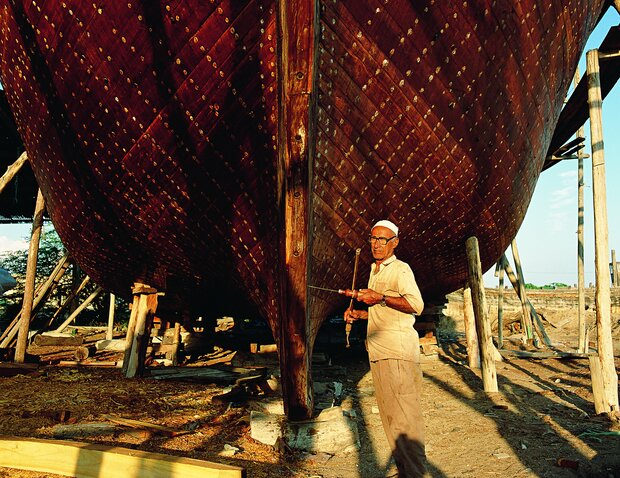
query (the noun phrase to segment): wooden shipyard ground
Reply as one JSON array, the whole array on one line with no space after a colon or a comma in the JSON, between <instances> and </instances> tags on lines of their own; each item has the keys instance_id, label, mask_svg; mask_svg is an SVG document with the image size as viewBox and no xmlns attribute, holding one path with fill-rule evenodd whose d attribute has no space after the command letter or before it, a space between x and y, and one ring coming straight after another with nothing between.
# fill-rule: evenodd
<instances>
[{"instance_id":1,"label":"wooden shipyard ground","mask_svg":"<svg viewBox=\"0 0 620 478\"><path fill-rule=\"evenodd\" d=\"M180 436L168 437L143 430L117 429L81 440L245 466L249 477L362 478L385 477L395 470L389 465L389 453L376 408L374 392L360 338L354 331L353 347L345 349L342 323L334 323L320 335L315 358L314 381L322 384L342 382L341 407L354 410L362 448L347 452L309 454L265 445L251 439L249 413L275 398L264 396L235 398L232 402L213 399L224 391L224 385L145 379L123 379L119 370L112 368L46 366L26 375L0 378L0 435L50 438L64 427L90 423L111 424L106 417L111 414L191 432ZM427 433L428 477L620 477L620 427L594 412L587 358L511 359L497 364L499 394L484 395L479 372L466 367L458 294L453 294L443 323L442 344L439 355L423 363L424 385L422 400ZM530 298L546 321L546 329L557 348L568 350L577 340L576 314L570 291L530 292ZM194 365L212 363L214 357L232 357L232 363L239 366L262 365L278 371L274 355L249 353L246 340L235 334L235 328L218 335L219 347L194 358ZM42 361L56 362L73 354L72 348L31 346L29 352L38 355ZM612 323L617 355L620 326L617 304L620 290L614 289ZM0 468L0 477L31 477L54 476ZM319 385L318 403L329 403L333 387ZM518 350L519 346L506 328L507 347ZM509 297L505 308L508 319L512 315ZM493 308L493 290L489 290L489 308ZM225 452L226 444L239 450ZM111 355L100 358L110 362Z\"/></svg>"}]
</instances>

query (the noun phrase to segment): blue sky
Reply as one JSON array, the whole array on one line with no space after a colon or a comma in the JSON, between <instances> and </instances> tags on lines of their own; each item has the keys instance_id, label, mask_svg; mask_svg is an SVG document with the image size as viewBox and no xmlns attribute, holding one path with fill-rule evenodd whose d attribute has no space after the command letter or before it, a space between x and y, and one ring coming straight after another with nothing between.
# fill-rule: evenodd
<instances>
[{"instance_id":1,"label":"blue sky","mask_svg":"<svg viewBox=\"0 0 620 478\"><path fill-rule=\"evenodd\" d=\"M575 284L577 280L577 161L564 161L541 174L525 219L517 236L517 241L526 281L540 285L556 282ZM603 105L603 116L607 187L607 197L610 249L615 249L620 260L620 133L620 122L617 118L620 111L620 85L617 85L607 97ZM594 246L591 177L591 161L587 158L584 162L585 184L585 284L594 283ZM20 248L27 248L26 238L31 230L29 225L0 225L0 252ZM620 16L612 6L589 40L585 51L598 47L611 26L620 23ZM484 277L486 287L494 287L498 282L491 269ZM589 124L586 124L586 153L590 155ZM581 75L585 75L585 53L579 65Z\"/></svg>"}]
</instances>

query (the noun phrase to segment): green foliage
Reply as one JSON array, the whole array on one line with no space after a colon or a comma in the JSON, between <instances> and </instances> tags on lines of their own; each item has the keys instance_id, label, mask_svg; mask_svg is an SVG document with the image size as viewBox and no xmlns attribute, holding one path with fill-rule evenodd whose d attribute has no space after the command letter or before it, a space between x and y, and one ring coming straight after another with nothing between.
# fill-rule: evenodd
<instances>
[{"instance_id":1,"label":"green foliage","mask_svg":"<svg viewBox=\"0 0 620 478\"><path fill-rule=\"evenodd\" d=\"M57 263L64 253L64 247L58 235L54 229L48 232L44 230L41 237L37 260L37 279L43 276L47 277L52 271ZM0 266L10 272L15 277L18 279L18 288L20 283L23 291L23 279L26 271L28 251L13 251L0 256ZM23 278L20 282L19 278Z\"/></svg>"},{"instance_id":2,"label":"green foliage","mask_svg":"<svg viewBox=\"0 0 620 478\"><path fill-rule=\"evenodd\" d=\"M20 310L24 289L28 250L6 253L0 256L0 267L8 270L17 281L17 286L6 295L0 299L0 330L10 323ZM36 286L48 278L58 262L65 253L65 248L55 230L45 231L49 227L46 223L40 242L37 260ZM36 327L51 318L56 310L84 278L84 274L74 262L67 270L54 291L48 299L45 306L38 314L32 327ZM76 321L77 325L103 325L107 323L109 296L102 293L91 305L79 315ZM91 281L79 295L75 302L59 318L55 319L54 325L59 325L76 306L93 292L97 286ZM127 304L117 298L117 316L119 321L126 321Z\"/></svg>"},{"instance_id":3,"label":"green foliage","mask_svg":"<svg viewBox=\"0 0 620 478\"><path fill-rule=\"evenodd\" d=\"M570 286L566 284L558 282L553 282L542 286L538 286L534 284L530 283L526 283L525 286L526 289L541 290L539 289L548 290L553 290L563 288L570 288Z\"/></svg>"},{"instance_id":4,"label":"green foliage","mask_svg":"<svg viewBox=\"0 0 620 478\"><path fill-rule=\"evenodd\" d=\"M569 288L570 286L566 284L557 282L552 282L552 283L542 286L542 289L548 289L552 290L564 288Z\"/></svg>"}]
</instances>

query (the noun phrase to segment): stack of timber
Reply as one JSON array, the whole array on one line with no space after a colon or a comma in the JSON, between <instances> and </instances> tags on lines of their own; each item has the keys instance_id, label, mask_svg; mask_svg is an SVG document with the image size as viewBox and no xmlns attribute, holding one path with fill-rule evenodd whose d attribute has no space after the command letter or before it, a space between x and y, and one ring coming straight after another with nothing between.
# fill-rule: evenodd
<instances>
[{"instance_id":1,"label":"stack of timber","mask_svg":"<svg viewBox=\"0 0 620 478\"><path fill-rule=\"evenodd\" d=\"M398 255L413 267L426 300L462 287L468 275L463 244L470 235L478 238L483 270L495 263L517 232L527 209L580 54L606 3L602 0L499 1L485 7L469 2L402 2L290 0L200 2L183 0L170 5L163 2L33 3L17 0L0 8L0 77L54 225L71 254L97 284L128 299L133 282L145 283L166 294L160 304L179 304L195 315L207 309L213 316L258 313L269 322L279 350L287 412L291 417L306 418L312 411L310 360L314 340L324 319L347 306L337 295L309 289L309 285L339 289L353 277L352 252L365 244L370 227L377 219L389 218L402 227ZM360 265L372 261L368 248L363 248Z\"/></svg>"}]
</instances>

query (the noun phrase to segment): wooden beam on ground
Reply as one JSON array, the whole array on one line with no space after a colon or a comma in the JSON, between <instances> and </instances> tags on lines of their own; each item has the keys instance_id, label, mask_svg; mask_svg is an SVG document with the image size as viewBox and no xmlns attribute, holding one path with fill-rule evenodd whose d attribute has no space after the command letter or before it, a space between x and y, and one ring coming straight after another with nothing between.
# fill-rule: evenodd
<instances>
[{"instance_id":1,"label":"wooden beam on ground","mask_svg":"<svg viewBox=\"0 0 620 478\"><path fill-rule=\"evenodd\" d=\"M88 346L80 346L75 349L73 355L76 360L80 362L85 360L94 355L97 351L95 346L92 345Z\"/></svg>"},{"instance_id":2,"label":"wooden beam on ground","mask_svg":"<svg viewBox=\"0 0 620 478\"><path fill-rule=\"evenodd\" d=\"M595 396L595 405L597 413L619 412L618 387L618 377L615 369L611 325L611 311L610 280L608 250L608 228L605 179L605 166L602 115L602 96L601 89L598 50L589 50L586 55L588 90L588 101L590 117L590 133L592 148L592 182L595 240L595 265L596 287L595 297L597 332L598 358L601 368L603 390L598 391L603 396Z\"/></svg>"},{"instance_id":3,"label":"wooden beam on ground","mask_svg":"<svg viewBox=\"0 0 620 478\"><path fill-rule=\"evenodd\" d=\"M38 252L43 222L43 217L45 206L44 199L40 188L37 197L27 262L25 288L17 341L14 361L17 363L23 363L25 359L30 322L34 299L35 282Z\"/></svg>"},{"instance_id":4,"label":"wooden beam on ground","mask_svg":"<svg viewBox=\"0 0 620 478\"><path fill-rule=\"evenodd\" d=\"M95 343L97 351L102 351L125 352L125 339L119 339L112 339L110 340L106 339L100 340Z\"/></svg>"},{"instance_id":5,"label":"wooden beam on ground","mask_svg":"<svg viewBox=\"0 0 620 478\"><path fill-rule=\"evenodd\" d=\"M178 429L142 421L124 418L119 416L106 414L101 417L112 422L113 423L137 429L146 429L152 431L156 434L171 437L179 436L194 433L190 430Z\"/></svg>"},{"instance_id":6,"label":"wooden beam on ground","mask_svg":"<svg viewBox=\"0 0 620 478\"><path fill-rule=\"evenodd\" d=\"M463 289L463 308L467 355L468 361L468 366L471 368L480 368L480 357L478 337L476 331L476 326L474 309L472 299L471 289L469 285L466 285Z\"/></svg>"},{"instance_id":7,"label":"wooden beam on ground","mask_svg":"<svg viewBox=\"0 0 620 478\"><path fill-rule=\"evenodd\" d=\"M122 361L106 361L84 362L76 360L62 360L57 363L57 367L75 367L79 368L81 367L104 368L122 368Z\"/></svg>"},{"instance_id":8,"label":"wooden beam on ground","mask_svg":"<svg viewBox=\"0 0 620 478\"><path fill-rule=\"evenodd\" d=\"M62 332L82 311L88 307L93 300L103 291L102 287L98 286L80 305L55 331L58 332Z\"/></svg>"},{"instance_id":9,"label":"wooden beam on ground","mask_svg":"<svg viewBox=\"0 0 620 478\"><path fill-rule=\"evenodd\" d=\"M91 423L81 423L57 424L52 427L52 437L65 440L71 440L80 439L93 436L117 435L127 430L127 428L122 426L100 422L95 422Z\"/></svg>"},{"instance_id":10,"label":"wooden beam on ground","mask_svg":"<svg viewBox=\"0 0 620 478\"><path fill-rule=\"evenodd\" d=\"M27 153L23 152L15 162L8 167L6 172L2 176L0 179L0 194L19 171L27 160Z\"/></svg>"},{"instance_id":11,"label":"wooden beam on ground","mask_svg":"<svg viewBox=\"0 0 620 478\"><path fill-rule=\"evenodd\" d=\"M85 338L81 335L74 335L69 333L49 332L44 332L36 335L34 338L34 344L38 346L79 346L83 344Z\"/></svg>"},{"instance_id":12,"label":"wooden beam on ground","mask_svg":"<svg viewBox=\"0 0 620 478\"><path fill-rule=\"evenodd\" d=\"M312 172L312 159L314 155L314 130L316 126L318 68L319 2L312 0L292 0L278 3L277 25L280 44L277 61L279 102L278 129L279 143L277 168L278 190L278 207L280 212L279 243L280 248L279 275L280 292L279 303L280 324L270 323L278 344L282 381L282 390L286 414L290 419L297 420L311 418L313 411L313 399L311 373L311 355L314 338L309 328L308 289L309 254L311 250Z\"/></svg>"},{"instance_id":13,"label":"wooden beam on ground","mask_svg":"<svg viewBox=\"0 0 620 478\"><path fill-rule=\"evenodd\" d=\"M466 242L467 263L469 276L468 282L471 289L472 301L475 313L477 331L479 340L481 363L483 386L485 392L498 392L497 377L494 356L494 346L492 340L491 328L488 320L486 300L479 252L478 241L476 237L469 237Z\"/></svg>"},{"instance_id":14,"label":"wooden beam on ground","mask_svg":"<svg viewBox=\"0 0 620 478\"><path fill-rule=\"evenodd\" d=\"M147 476L151 478L242 478L246 476L243 468L194 459L147 452L131 449L70 441L58 440L28 439L12 436L9 437L0 437L0 466L18 469L69 476L107 478L116 478L120 476Z\"/></svg>"}]
</instances>

